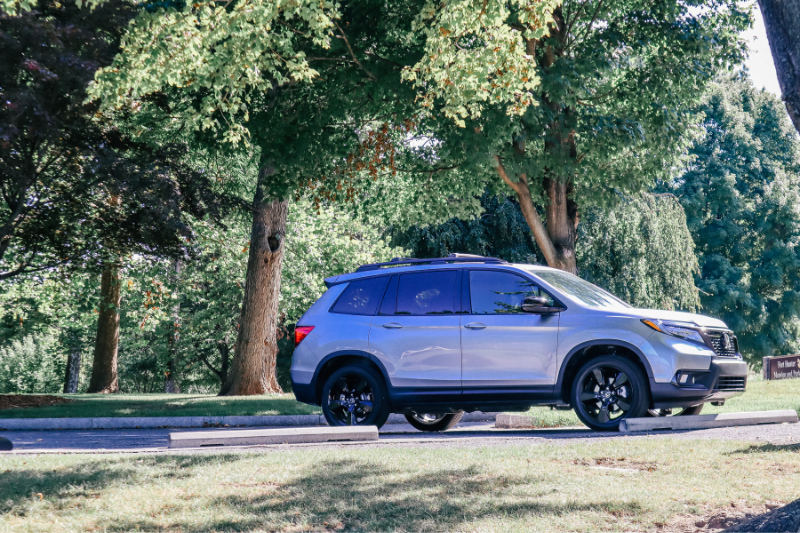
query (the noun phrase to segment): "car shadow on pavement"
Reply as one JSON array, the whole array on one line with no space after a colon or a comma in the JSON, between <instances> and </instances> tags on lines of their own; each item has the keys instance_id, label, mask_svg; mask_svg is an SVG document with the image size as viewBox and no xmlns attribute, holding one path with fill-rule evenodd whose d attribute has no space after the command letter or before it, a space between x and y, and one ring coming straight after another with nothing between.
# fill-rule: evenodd
<instances>
[{"instance_id":1,"label":"car shadow on pavement","mask_svg":"<svg viewBox=\"0 0 800 533\"><path fill-rule=\"evenodd\" d=\"M503 475L488 474L477 466L458 468L443 466L433 471L417 474L394 468L387 461L374 463L355 460L331 460L319 462L311 471L287 483L243 483L241 492L204 501L203 505L215 510L216 520L200 524L182 520L185 514L165 507L163 522L149 521L146 517L133 521L115 521L97 525L109 531L155 530L169 523L168 529L185 532L204 531L424 531L475 530L475 521L491 517L499 523L505 520L540 521L583 513L604 516L635 516L643 510L637 502L604 501L601 496L592 501L577 502L568 495L562 494L542 475L532 472Z\"/></svg>"}]
</instances>

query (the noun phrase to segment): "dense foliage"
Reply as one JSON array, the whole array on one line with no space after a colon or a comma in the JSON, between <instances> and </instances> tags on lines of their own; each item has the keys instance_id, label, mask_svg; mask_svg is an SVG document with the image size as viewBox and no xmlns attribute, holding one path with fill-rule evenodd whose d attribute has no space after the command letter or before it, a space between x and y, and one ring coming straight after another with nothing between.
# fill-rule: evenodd
<instances>
[{"instance_id":1,"label":"dense foliage","mask_svg":"<svg viewBox=\"0 0 800 533\"><path fill-rule=\"evenodd\" d=\"M217 392L233 357L243 289L249 235L247 221L231 219L226 229L207 221L194 221L195 247L189 260L132 257L121 273L123 286L119 357L120 390L130 392L164 392L164 373L171 361L175 363L174 376L183 391ZM0 343L0 380L10 375L9 391L56 392L62 388L67 355L75 346L87 354L93 339L95 308L98 300L96 275L75 273L63 280L56 275L21 277L5 286L12 290L0 296L4 341ZM288 222L287 260L284 264L280 307L282 334L278 376L285 390L292 390L288 381L288 364L293 346L289 337L294 323L325 289L323 278L350 271L365 263L386 260L408 252L385 244L376 228L353 221L351 214L324 207L318 212L305 202L294 205ZM91 360L84 356L80 390L85 390Z\"/></svg>"},{"instance_id":2,"label":"dense foliage","mask_svg":"<svg viewBox=\"0 0 800 533\"><path fill-rule=\"evenodd\" d=\"M698 264L682 207L672 195L645 195L636 196L620 203L611 213L597 208L586 210L578 230L578 265L582 277L605 288L635 306L645 308L675 309L693 311L699 307L698 292L694 284L694 274L698 272ZM422 227L414 226L406 230L393 232L393 242L411 250L416 257L441 257L453 252L470 253L498 257L512 262L541 263L541 254L531 237L518 204L511 199L486 194L482 198L484 213L481 217L465 220L455 218L441 225Z\"/></svg>"},{"instance_id":3,"label":"dense foliage","mask_svg":"<svg viewBox=\"0 0 800 533\"><path fill-rule=\"evenodd\" d=\"M743 352L754 362L759 362L763 356L797 352L798 346L800 306L800 141L788 120L782 103L769 92L756 90L748 79L743 76L716 84L705 103L696 111L704 113L704 138L692 148L693 163L678 181L665 188L679 197L686 212L688 225L696 244L701 269L697 280L704 312L722 318L738 334Z\"/></svg>"}]
</instances>

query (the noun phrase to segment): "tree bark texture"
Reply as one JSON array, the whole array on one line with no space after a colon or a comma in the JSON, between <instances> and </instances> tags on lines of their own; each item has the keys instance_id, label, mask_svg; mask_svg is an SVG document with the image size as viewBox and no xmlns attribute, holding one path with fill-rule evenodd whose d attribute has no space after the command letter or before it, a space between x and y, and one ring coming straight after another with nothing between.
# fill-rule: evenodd
<instances>
[{"instance_id":1,"label":"tree bark texture","mask_svg":"<svg viewBox=\"0 0 800 533\"><path fill-rule=\"evenodd\" d=\"M800 133L800 0L759 0L759 5L764 21L773 59L786 108L796 130Z\"/></svg>"},{"instance_id":2,"label":"tree bark texture","mask_svg":"<svg viewBox=\"0 0 800 533\"><path fill-rule=\"evenodd\" d=\"M178 285L182 264L181 260L177 259L173 261L171 277L172 284L176 293L175 305L173 306L171 320L168 329L168 357L167 368L165 372L164 389L164 393L171 394L176 394L181 392L180 387L176 380L177 354L177 343L179 339L179 334L180 304L178 290Z\"/></svg>"},{"instance_id":3,"label":"tree bark texture","mask_svg":"<svg viewBox=\"0 0 800 533\"><path fill-rule=\"evenodd\" d=\"M278 312L281 268L284 252L286 223L288 211L288 200L267 199L265 191L265 180L274 171L271 165L264 165L261 171L253 205L253 219L247 271L237 339L230 374L219 395L256 395L268 393L283 392L277 381L276 371Z\"/></svg>"},{"instance_id":4,"label":"tree bark texture","mask_svg":"<svg viewBox=\"0 0 800 533\"><path fill-rule=\"evenodd\" d=\"M516 193L523 215L531 230L535 241L543 254L548 265L577 275L576 246L577 225L579 220L577 205L573 198L573 176L558 176L546 170L545 175L540 177L548 201L544 207L545 217L544 223L531 197L528 176L520 173L516 182L508 175L500 158L496 157L496 168L501 178ZM577 159L577 148L574 133L570 129L573 114L571 108L550 100L545 93L542 98L555 119L546 126L545 150L557 159ZM549 34L564 46L567 34L560 6L553 13L554 23ZM542 54L541 67L546 70L553 65L561 50L548 43ZM526 53L535 58L537 43L535 39L526 40ZM514 142L515 152L522 158L525 154L525 141Z\"/></svg>"},{"instance_id":5,"label":"tree bark texture","mask_svg":"<svg viewBox=\"0 0 800 533\"><path fill-rule=\"evenodd\" d=\"M119 274L119 265L115 263L105 263L101 279L101 294L98 318L98 325L91 379L87 393L114 393L119 392L117 366L120 321L119 312L121 297L121 284Z\"/></svg>"},{"instance_id":6,"label":"tree bark texture","mask_svg":"<svg viewBox=\"0 0 800 533\"><path fill-rule=\"evenodd\" d=\"M69 347L69 353L65 373L65 381L63 391L65 393L77 393L79 384L81 359L81 346L79 341L76 337L78 336L73 334Z\"/></svg>"}]
</instances>

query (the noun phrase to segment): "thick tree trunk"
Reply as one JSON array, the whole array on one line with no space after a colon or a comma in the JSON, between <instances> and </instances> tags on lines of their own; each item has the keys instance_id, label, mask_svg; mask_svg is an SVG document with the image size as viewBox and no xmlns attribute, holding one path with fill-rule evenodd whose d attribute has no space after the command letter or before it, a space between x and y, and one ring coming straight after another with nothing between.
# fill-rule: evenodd
<instances>
[{"instance_id":1,"label":"thick tree trunk","mask_svg":"<svg viewBox=\"0 0 800 533\"><path fill-rule=\"evenodd\" d=\"M95 346L92 373L88 393L119 393L117 369L117 363L120 321L119 316L119 309L121 298L121 286L119 274L119 264L105 262L101 280L101 295L99 309L97 334Z\"/></svg>"},{"instance_id":2,"label":"thick tree trunk","mask_svg":"<svg viewBox=\"0 0 800 533\"><path fill-rule=\"evenodd\" d=\"M77 334L73 333L68 347L69 351L68 359L65 371L65 381L63 391L65 393L77 393L80 376L81 352L81 346Z\"/></svg>"},{"instance_id":3,"label":"thick tree trunk","mask_svg":"<svg viewBox=\"0 0 800 533\"><path fill-rule=\"evenodd\" d=\"M759 6L763 16L769 42L783 98L789 115L797 131L800 132L800 0L759 0Z\"/></svg>"},{"instance_id":4,"label":"thick tree trunk","mask_svg":"<svg viewBox=\"0 0 800 533\"><path fill-rule=\"evenodd\" d=\"M227 380L219 395L253 395L282 392L276 377L277 333L281 267L284 251L285 232L289 201L266 198L264 182L274 170L268 163L261 170L253 205L253 219L248 264L238 333L231 370Z\"/></svg>"},{"instance_id":5,"label":"thick tree trunk","mask_svg":"<svg viewBox=\"0 0 800 533\"><path fill-rule=\"evenodd\" d=\"M548 265L574 274L578 273L575 250L578 219L577 205L571 197L572 191L572 176L558 176L546 169L542 184L548 201L544 207L545 213L545 222L543 223L530 194L528 176L524 174L517 175L518 181L514 181L508 176L500 158L496 157L497 170L501 178L516 192L523 215L531 230L535 241L542 252ZM569 131L572 116L570 108L553 101L544 93L543 98L544 103L552 112L554 120L546 127L545 150L557 160L577 160L577 150L574 134ZM550 34L562 48L566 42L567 32L560 6L553 11L554 22ZM552 66L561 49L547 43L542 54L542 68L546 69ZM526 53L532 57L536 57L537 40L526 40ZM525 157L525 141L515 141L514 148L519 157Z\"/></svg>"},{"instance_id":6,"label":"thick tree trunk","mask_svg":"<svg viewBox=\"0 0 800 533\"><path fill-rule=\"evenodd\" d=\"M180 316L180 301L176 297L176 302L172 310L171 322L169 326L168 343L169 360L168 360L164 383L164 392L168 394L176 394L181 392L180 387L176 380L175 368L177 367L177 344L179 337L179 332L178 332ZM178 283L182 265L181 260L177 259L173 261L173 271L171 277L172 284L175 288L175 295L178 296Z\"/></svg>"}]
</instances>

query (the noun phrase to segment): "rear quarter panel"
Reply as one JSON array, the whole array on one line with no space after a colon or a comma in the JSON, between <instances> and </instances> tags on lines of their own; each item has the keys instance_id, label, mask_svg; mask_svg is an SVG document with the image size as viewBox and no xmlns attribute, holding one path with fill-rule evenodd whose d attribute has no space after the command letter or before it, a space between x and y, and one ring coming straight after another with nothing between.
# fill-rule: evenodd
<instances>
[{"instance_id":1,"label":"rear quarter panel","mask_svg":"<svg viewBox=\"0 0 800 533\"><path fill-rule=\"evenodd\" d=\"M294 351L291 372L292 380L297 383L310 383L320 361L327 355L334 352L346 350L359 350L367 353L369 332L372 316L367 316L339 314L327 312L346 287L347 282L333 287L323 294L298 322L298 326L314 326L314 330L306 337Z\"/></svg>"}]
</instances>

